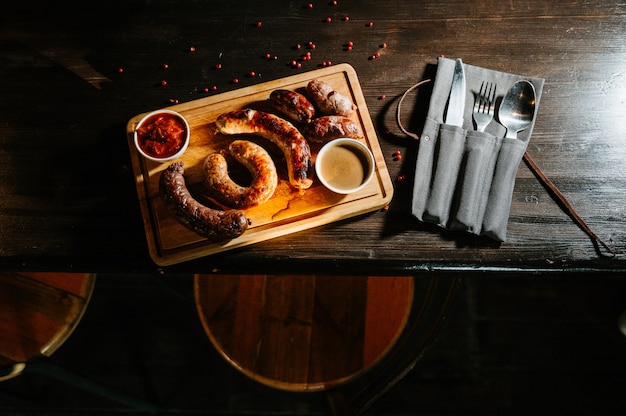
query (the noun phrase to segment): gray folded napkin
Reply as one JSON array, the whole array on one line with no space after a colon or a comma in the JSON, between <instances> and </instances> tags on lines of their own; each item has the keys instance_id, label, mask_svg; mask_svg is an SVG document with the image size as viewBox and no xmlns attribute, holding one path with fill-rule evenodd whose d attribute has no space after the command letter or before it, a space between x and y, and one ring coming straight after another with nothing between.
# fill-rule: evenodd
<instances>
[{"instance_id":1,"label":"gray folded napkin","mask_svg":"<svg viewBox=\"0 0 626 416\"><path fill-rule=\"evenodd\" d=\"M499 241L505 241L508 220L516 173L533 131L545 79L520 76L464 64L467 89L463 128L444 124L443 117L448 99L453 76L455 60L439 57L437 70L427 116L420 139L416 165L412 207L412 213L420 220L435 223L444 228L462 230L475 234L482 234ZM482 82L494 82L497 87L496 101L499 105L502 98L513 84L522 79L528 80L534 85L536 93L535 116L531 125L518 134L517 139L504 139L506 129L497 122L497 107L494 119L483 133L475 131L473 126L472 111L474 101Z\"/></svg>"}]
</instances>

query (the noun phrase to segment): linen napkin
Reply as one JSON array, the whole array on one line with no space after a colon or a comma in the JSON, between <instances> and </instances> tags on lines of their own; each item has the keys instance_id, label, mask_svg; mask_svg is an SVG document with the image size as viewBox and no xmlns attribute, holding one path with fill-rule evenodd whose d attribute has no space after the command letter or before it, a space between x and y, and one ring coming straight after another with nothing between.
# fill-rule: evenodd
<instances>
[{"instance_id":1,"label":"linen napkin","mask_svg":"<svg viewBox=\"0 0 626 416\"><path fill-rule=\"evenodd\" d=\"M420 139L416 166L412 205L412 214L422 221L435 223L444 228L463 230L477 235L482 234L499 241L505 241L508 220L516 173L533 131L543 87L544 79L501 72L464 64L467 89L463 127L451 126L444 123L444 115L452 81L455 61L447 58L439 58L434 84L426 119ZM512 85L523 78L534 85L536 93L535 115L530 126L518 134L517 139L504 139L506 130L497 120L497 110L502 99ZM487 127L485 132L474 131L472 115L473 104L483 82L493 82L497 85L496 98L496 113L492 122Z\"/></svg>"}]
</instances>

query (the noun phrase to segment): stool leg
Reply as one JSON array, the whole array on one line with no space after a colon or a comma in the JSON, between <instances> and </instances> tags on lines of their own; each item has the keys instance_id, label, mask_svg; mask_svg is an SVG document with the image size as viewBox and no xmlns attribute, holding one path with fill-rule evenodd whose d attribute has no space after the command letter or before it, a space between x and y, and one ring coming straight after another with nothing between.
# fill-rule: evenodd
<instances>
[{"instance_id":1,"label":"stool leg","mask_svg":"<svg viewBox=\"0 0 626 416\"><path fill-rule=\"evenodd\" d=\"M25 370L39 373L100 396L125 405L146 412L157 413L160 409L152 404L125 394L74 372L52 362L52 361L43 359L27 365Z\"/></svg>"}]
</instances>

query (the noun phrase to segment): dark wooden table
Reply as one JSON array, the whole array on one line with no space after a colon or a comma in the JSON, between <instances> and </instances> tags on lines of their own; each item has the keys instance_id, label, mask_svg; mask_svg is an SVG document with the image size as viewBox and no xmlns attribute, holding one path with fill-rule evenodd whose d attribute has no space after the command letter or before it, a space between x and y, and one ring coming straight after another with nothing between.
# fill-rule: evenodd
<instances>
[{"instance_id":1,"label":"dark wooden table","mask_svg":"<svg viewBox=\"0 0 626 416\"><path fill-rule=\"evenodd\" d=\"M310 9L306 1L115 1L66 7L50 2L22 1L3 6L0 26L0 269L19 271L31 270L97 272L223 272L408 274L423 271L596 271L620 273L626 270L624 251L626 247L626 5L608 0L545 2L538 0L515 1L366 1L313 2ZM328 62L346 62L355 67L393 179L405 174L407 179L395 182L395 194L388 211L372 213L159 270L148 254L125 134L126 121L139 113L311 70ZM596 233L618 254L611 256L598 249L553 199L523 162L518 170L506 242L501 244L462 233L448 232L413 219L409 214L413 167L419 145L400 131L394 119L398 98L408 87L429 76L439 55L463 58L465 63L546 80L539 113L528 151ZM425 110L416 97L407 104L407 123L416 130ZM315 42L312 58L297 69L288 64L302 54L294 45ZM394 160L394 151L401 150L402 160ZM263 57L267 53L278 56L276 60Z\"/></svg>"}]
</instances>

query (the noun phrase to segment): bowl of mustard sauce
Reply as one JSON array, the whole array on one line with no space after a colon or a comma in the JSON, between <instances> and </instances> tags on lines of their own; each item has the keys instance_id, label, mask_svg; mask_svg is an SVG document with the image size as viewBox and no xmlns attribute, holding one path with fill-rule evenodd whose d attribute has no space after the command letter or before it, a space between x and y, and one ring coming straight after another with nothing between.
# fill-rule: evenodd
<instances>
[{"instance_id":1,"label":"bowl of mustard sauce","mask_svg":"<svg viewBox=\"0 0 626 416\"><path fill-rule=\"evenodd\" d=\"M325 187L334 192L340 194L348 194L356 192L364 188L370 181L374 175L375 165L373 154L367 146L358 140L351 138L339 138L326 143L320 150L317 155L315 162L315 171L318 178Z\"/></svg>"}]
</instances>

